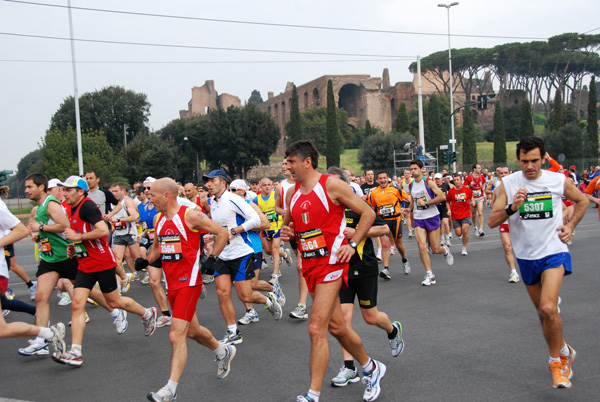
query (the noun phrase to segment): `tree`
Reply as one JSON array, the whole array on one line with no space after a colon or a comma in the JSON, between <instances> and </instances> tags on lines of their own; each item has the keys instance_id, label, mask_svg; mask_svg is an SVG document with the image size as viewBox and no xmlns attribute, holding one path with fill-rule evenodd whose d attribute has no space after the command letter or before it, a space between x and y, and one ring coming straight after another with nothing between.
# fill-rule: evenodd
<instances>
[{"instance_id":1,"label":"tree","mask_svg":"<svg viewBox=\"0 0 600 402\"><path fill-rule=\"evenodd\" d=\"M517 105L513 105L505 108L502 108L503 114L506 138L507 141L513 141L520 140L521 124L521 106Z\"/></svg>"},{"instance_id":2,"label":"tree","mask_svg":"<svg viewBox=\"0 0 600 402\"><path fill-rule=\"evenodd\" d=\"M521 111L519 139L522 139L526 137L533 136L534 134L534 130L532 112L531 105L528 99L524 99L520 106L520 111ZM496 105L497 108L499 106L499 102Z\"/></svg>"},{"instance_id":3,"label":"tree","mask_svg":"<svg viewBox=\"0 0 600 402\"><path fill-rule=\"evenodd\" d=\"M285 130L287 134L287 143L288 145L299 140L303 139L302 126L301 117L299 109L299 103L298 98L297 89L295 85L293 85L292 92L291 100L290 117L289 124L285 124Z\"/></svg>"},{"instance_id":4,"label":"tree","mask_svg":"<svg viewBox=\"0 0 600 402\"><path fill-rule=\"evenodd\" d=\"M163 133L152 133L148 134L143 132L137 134L128 144L126 151L128 156L126 165L123 170L125 175L130 182L141 180L148 176L159 178L164 177L170 177L177 180L188 181L188 177L180 174L177 165L182 159L179 153L173 137L160 138ZM174 124L169 128L173 129ZM194 170L190 169L191 174Z\"/></svg>"},{"instance_id":5,"label":"tree","mask_svg":"<svg viewBox=\"0 0 600 402\"><path fill-rule=\"evenodd\" d=\"M110 86L97 91L84 93L79 99L81 125L82 131L94 132L103 132L110 146L117 152L123 148L124 140L124 125L126 128L127 137L132 138L137 132L148 132L147 123L149 118L151 105L147 99L147 94L137 93L119 86ZM62 103L51 119L49 131L58 130L65 133L68 127L76 128L75 117L74 97L69 96Z\"/></svg>"},{"instance_id":6,"label":"tree","mask_svg":"<svg viewBox=\"0 0 600 402\"><path fill-rule=\"evenodd\" d=\"M260 93L261 92L257 90L253 90L249 99L248 98L248 103L253 103L257 105L264 103L264 102Z\"/></svg>"},{"instance_id":7,"label":"tree","mask_svg":"<svg viewBox=\"0 0 600 402\"><path fill-rule=\"evenodd\" d=\"M338 126L337 113L337 109L334 96L332 82L330 78L327 85L327 112L326 147L326 151L327 167L336 166L340 165L341 144L341 140Z\"/></svg>"},{"instance_id":8,"label":"tree","mask_svg":"<svg viewBox=\"0 0 600 402\"><path fill-rule=\"evenodd\" d=\"M367 138L373 135L373 130L370 122L367 118L365 125L365 137Z\"/></svg>"},{"instance_id":9,"label":"tree","mask_svg":"<svg viewBox=\"0 0 600 402\"><path fill-rule=\"evenodd\" d=\"M387 171L391 178L395 174L394 169L394 150L402 150L405 144L413 140L413 137L408 133L402 133L394 132L387 134L379 132L365 139L358 153L358 159L364 170L371 169L378 171Z\"/></svg>"},{"instance_id":10,"label":"tree","mask_svg":"<svg viewBox=\"0 0 600 402\"><path fill-rule=\"evenodd\" d=\"M551 124L550 128L552 131L556 131L560 129L560 128L564 126L564 118L563 111L564 107L562 102L561 91L562 90L558 89L555 94L554 103L552 111L552 117L550 123Z\"/></svg>"},{"instance_id":11,"label":"tree","mask_svg":"<svg viewBox=\"0 0 600 402\"><path fill-rule=\"evenodd\" d=\"M463 166L470 166L473 164L477 163L477 142L471 110L470 107L466 107L463 112L463 158Z\"/></svg>"},{"instance_id":12,"label":"tree","mask_svg":"<svg viewBox=\"0 0 600 402\"><path fill-rule=\"evenodd\" d=\"M425 121L425 144L427 149L433 151L439 147L439 146L447 143L447 135L444 129L441 121L440 108L437 95L432 95L429 100L427 107L427 118Z\"/></svg>"},{"instance_id":13,"label":"tree","mask_svg":"<svg viewBox=\"0 0 600 402\"><path fill-rule=\"evenodd\" d=\"M41 169L43 173L49 177L54 177L65 179L69 176L78 174L78 155L75 129L69 126L65 131L56 130L47 132L42 142L41 151L42 164ZM115 177L120 177L119 169L122 163L122 152L115 153L108 143L104 133L96 131L82 131L82 150L84 171L94 170L105 183L111 183Z\"/></svg>"},{"instance_id":14,"label":"tree","mask_svg":"<svg viewBox=\"0 0 600 402\"><path fill-rule=\"evenodd\" d=\"M42 172L42 166L41 153L40 149L36 149L23 157L17 164L17 171L15 175L9 177L8 184L10 188L9 197L17 197L17 188L19 195L24 194L24 189L25 177L30 174L36 172Z\"/></svg>"},{"instance_id":15,"label":"tree","mask_svg":"<svg viewBox=\"0 0 600 402\"><path fill-rule=\"evenodd\" d=\"M595 80L595 76L592 76L589 89L588 98L588 110L586 134L585 154L589 158L598 158L598 132L597 95L597 88Z\"/></svg>"},{"instance_id":16,"label":"tree","mask_svg":"<svg viewBox=\"0 0 600 402\"><path fill-rule=\"evenodd\" d=\"M493 160L495 165L501 164L505 164L507 160L506 145L506 136L504 128L504 122L502 108L499 101L495 105L493 135L494 148L493 151Z\"/></svg>"},{"instance_id":17,"label":"tree","mask_svg":"<svg viewBox=\"0 0 600 402\"><path fill-rule=\"evenodd\" d=\"M557 130L551 131L546 131L543 137L547 152L551 155L555 155L564 154L568 160L569 159L580 158L582 155L582 145L585 139L585 134L583 128L577 123L570 123Z\"/></svg>"},{"instance_id":18,"label":"tree","mask_svg":"<svg viewBox=\"0 0 600 402\"><path fill-rule=\"evenodd\" d=\"M311 140L323 156L326 152L327 106L318 106L320 107L311 108L301 112L301 123L303 135L302 139ZM358 143L362 143L362 138L356 138L360 129L356 133L348 128L348 117L347 112L343 109L337 108L336 112L338 117L338 127L340 127L340 133L347 148L358 148L359 145L352 145ZM285 126L286 133L289 129L290 119Z\"/></svg>"},{"instance_id":19,"label":"tree","mask_svg":"<svg viewBox=\"0 0 600 402\"><path fill-rule=\"evenodd\" d=\"M401 133L410 132L410 123L405 103L401 102L399 105L398 111L396 119L396 124L395 131Z\"/></svg>"}]
</instances>

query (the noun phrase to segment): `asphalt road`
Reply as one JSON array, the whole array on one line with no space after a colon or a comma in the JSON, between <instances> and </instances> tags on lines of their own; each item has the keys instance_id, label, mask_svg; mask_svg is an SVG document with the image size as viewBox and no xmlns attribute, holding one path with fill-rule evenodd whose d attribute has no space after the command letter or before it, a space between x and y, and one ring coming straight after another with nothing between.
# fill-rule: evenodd
<instances>
[{"instance_id":1,"label":"asphalt road","mask_svg":"<svg viewBox=\"0 0 600 402\"><path fill-rule=\"evenodd\" d=\"M414 239L404 239L413 271L409 276L402 275L400 255L392 256L392 281L379 281L379 309L402 322L406 347L402 356L392 359L385 335L380 329L365 324L357 310L354 323L369 355L387 364L387 374L382 383L381 401L600 401L599 292L598 261L596 251L600 237L597 210L590 208L577 230L572 248L574 274L565 279L561 296L565 338L577 350L572 389L553 390L547 363L548 355L539 321L522 283L509 284L507 268L497 230L487 230L484 238L471 238L468 256L460 256L460 242L454 238L455 265L448 267L441 256L433 256L433 268L439 283L430 287L419 286L424 274ZM148 392L158 390L168 380L171 349L166 328L159 329L151 338L145 338L137 317L130 316L128 331L122 335L117 334L108 313L99 307L88 307L91 320L86 329L83 351L85 362L80 369L57 364L48 357L25 357L17 355L17 349L26 345L26 339L4 339L0 341L0 400L55 401L143 401ZM310 345L306 322L287 318L298 298L296 271L284 264L280 281L287 297L283 318L277 323L266 310L259 311L260 322L241 328L244 339L232 364L232 372L223 380L217 380L214 355L208 350L190 341L188 363L178 388L178 401L295 401L296 395L306 393L309 384L308 355ZM335 340L330 336L331 355L321 401L361 401L364 387L360 382L343 388L331 388L328 383L342 365L341 354ZM209 295L198 304L200 322L211 330L219 340L227 330L219 311L214 283L208 285ZM16 245L17 261L33 279L36 268L31 241L23 240ZM127 294L146 306L155 305L149 288L136 282ZM57 306L58 298L52 295L51 320L69 322L71 308ZM26 286L11 272L11 285L20 300L28 301ZM30 315L11 312L6 321L33 321ZM238 318L242 315L243 305L235 299ZM262 273L268 278L270 268Z\"/></svg>"}]
</instances>

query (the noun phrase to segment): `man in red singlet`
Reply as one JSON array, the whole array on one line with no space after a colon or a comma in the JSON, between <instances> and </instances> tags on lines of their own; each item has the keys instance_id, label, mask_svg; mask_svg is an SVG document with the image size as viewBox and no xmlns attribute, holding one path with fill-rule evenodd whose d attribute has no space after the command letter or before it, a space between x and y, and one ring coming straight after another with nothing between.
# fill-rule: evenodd
<instances>
[{"instance_id":1,"label":"man in red singlet","mask_svg":"<svg viewBox=\"0 0 600 402\"><path fill-rule=\"evenodd\" d=\"M313 306L309 321L309 332L312 346L310 357L311 385L308 393L297 397L298 402L318 402L323 381L329 359L329 350L327 338L327 329L340 343L362 365L366 386L363 400L368 401L376 400L381 391L380 383L386 371L385 365L370 358L362 346L362 342L357 333L346 325L340 305L339 292L342 287L347 287L349 260L355 252L358 244L364 237L374 221L375 213L346 183L326 175L321 175L317 170L319 153L312 142L300 140L290 145L286 151L288 169L296 182L294 189L287 192L286 197L289 206L284 219L282 231L282 240L288 241L295 236L298 242L298 247L302 260L302 272L313 300ZM350 208L361 216L355 234L348 243L344 236L345 222L345 207Z\"/></svg>"},{"instance_id":2,"label":"man in red singlet","mask_svg":"<svg viewBox=\"0 0 600 402\"><path fill-rule=\"evenodd\" d=\"M484 237L483 226L483 206L485 199L485 190L486 176L481 173L481 165L476 163L472 167L472 173L468 176L466 178L463 184L468 187L473 191L473 199L476 205L471 207L471 213L476 234L480 237Z\"/></svg>"}]
</instances>

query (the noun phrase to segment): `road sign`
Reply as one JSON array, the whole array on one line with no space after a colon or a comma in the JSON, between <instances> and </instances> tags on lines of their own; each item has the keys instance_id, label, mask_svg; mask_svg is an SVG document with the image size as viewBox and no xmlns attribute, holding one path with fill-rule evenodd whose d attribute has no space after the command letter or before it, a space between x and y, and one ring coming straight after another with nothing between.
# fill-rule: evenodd
<instances>
[{"instance_id":1,"label":"road sign","mask_svg":"<svg viewBox=\"0 0 600 402\"><path fill-rule=\"evenodd\" d=\"M441 150L446 150L448 149L448 145L440 145L439 148Z\"/></svg>"}]
</instances>

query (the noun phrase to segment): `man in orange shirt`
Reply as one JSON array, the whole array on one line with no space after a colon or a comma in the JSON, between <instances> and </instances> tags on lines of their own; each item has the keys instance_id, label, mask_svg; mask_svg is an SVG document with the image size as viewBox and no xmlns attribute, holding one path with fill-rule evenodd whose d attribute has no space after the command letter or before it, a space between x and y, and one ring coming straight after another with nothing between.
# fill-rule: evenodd
<instances>
[{"instance_id":1,"label":"man in orange shirt","mask_svg":"<svg viewBox=\"0 0 600 402\"><path fill-rule=\"evenodd\" d=\"M599 190L599 182L600 176L596 176L587 186L585 189L584 194L590 201L596 203L594 204L600 205L600 198L597 198L592 195ZM598 208L599 219L600 221L600 208Z\"/></svg>"}]
</instances>

